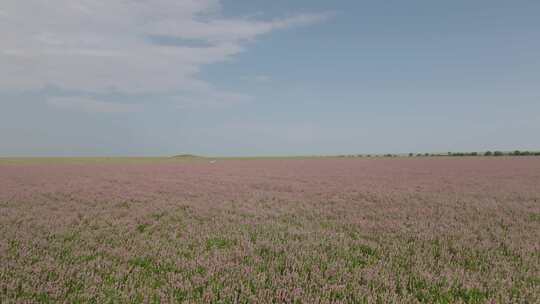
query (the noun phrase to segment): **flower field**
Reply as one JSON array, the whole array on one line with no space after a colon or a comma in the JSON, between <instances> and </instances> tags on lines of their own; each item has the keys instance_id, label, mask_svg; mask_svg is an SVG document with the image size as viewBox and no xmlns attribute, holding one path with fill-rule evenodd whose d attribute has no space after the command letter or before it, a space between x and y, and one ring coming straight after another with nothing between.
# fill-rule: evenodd
<instances>
[{"instance_id":1,"label":"flower field","mask_svg":"<svg viewBox=\"0 0 540 304\"><path fill-rule=\"evenodd\" d=\"M540 159L535 157L467 158L379 158L218 159L215 163L205 159L181 160L170 159L102 160L0 160L0 303L425 303L540 303Z\"/></svg>"}]
</instances>

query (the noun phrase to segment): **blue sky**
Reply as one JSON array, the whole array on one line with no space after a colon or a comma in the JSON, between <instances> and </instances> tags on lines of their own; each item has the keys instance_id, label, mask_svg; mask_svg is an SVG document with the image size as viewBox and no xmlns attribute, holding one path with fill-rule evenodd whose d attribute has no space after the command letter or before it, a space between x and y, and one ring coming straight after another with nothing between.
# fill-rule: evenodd
<instances>
[{"instance_id":1,"label":"blue sky","mask_svg":"<svg viewBox=\"0 0 540 304\"><path fill-rule=\"evenodd\" d=\"M170 155L184 153L211 155L278 155L368 153L397 153L437 151L540 149L537 136L540 132L540 3L536 1L365 1L261 0L57 1L56 8L37 0L20 1L10 0L0 10L0 106L0 156L71 156Z\"/></svg>"}]
</instances>

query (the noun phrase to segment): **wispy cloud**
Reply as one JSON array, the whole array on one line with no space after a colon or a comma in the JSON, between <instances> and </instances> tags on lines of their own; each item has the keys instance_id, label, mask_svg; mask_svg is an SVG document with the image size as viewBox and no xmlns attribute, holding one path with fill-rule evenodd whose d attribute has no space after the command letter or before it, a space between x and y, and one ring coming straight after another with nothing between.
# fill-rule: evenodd
<instances>
[{"instance_id":1,"label":"wispy cloud","mask_svg":"<svg viewBox=\"0 0 540 304\"><path fill-rule=\"evenodd\" d=\"M76 97L55 97L47 99L47 103L51 106L61 109L87 112L100 113L117 113L134 112L140 110L139 105L108 102L106 102L90 98Z\"/></svg>"},{"instance_id":2,"label":"wispy cloud","mask_svg":"<svg viewBox=\"0 0 540 304\"><path fill-rule=\"evenodd\" d=\"M242 76L241 79L247 82L250 82L262 84L268 83L272 81L272 77L270 75L262 74L258 74L258 75Z\"/></svg>"},{"instance_id":3,"label":"wispy cloud","mask_svg":"<svg viewBox=\"0 0 540 304\"><path fill-rule=\"evenodd\" d=\"M220 15L221 3L217 0L172 0L146 1L134 0L122 1L100 0L58 0L53 4L38 0L5 0L2 5L4 13L0 19L0 70L0 86L5 89L34 89L49 85L84 93L102 93L113 89L118 92L128 94L161 94L166 96L177 90L192 91L209 99L220 100L215 95L220 93L210 84L198 78L198 72L205 65L224 61L243 51L245 42L276 30L316 23L329 18L329 14L303 14L285 18L264 21L247 18L225 18ZM92 107L101 108L101 104L93 103ZM230 99L227 92L222 99Z\"/></svg>"},{"instance_id":4,"label":"wispy cloud","mask_svg":"<svg viewBox=\"0 0 540 304\"><path fill-rule=\"evenodd\" d=\"M254 77L254 81L261 83L266 83L271 81L271 77L267 75L258 75Z\"/></svg>"}]
</instances>

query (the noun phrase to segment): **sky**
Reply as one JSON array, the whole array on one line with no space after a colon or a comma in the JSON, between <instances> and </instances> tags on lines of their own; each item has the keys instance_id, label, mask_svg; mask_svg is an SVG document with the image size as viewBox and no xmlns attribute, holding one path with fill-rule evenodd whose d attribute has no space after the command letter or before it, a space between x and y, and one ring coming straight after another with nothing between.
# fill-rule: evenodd
<instances>
[{"instance_id":1,"label":"sky","mask_svg":"<svg viewBox=\"0 0 540 304\"><path fill-rule=\"evenodd\" d=\"M540 1L464 0L447 1L273 0L59 0L3 0L0 11L0 156L164 156L188 153L211 156L312 155L372 153L392 153L540 149Z\"/></svg>"}]
</instances>

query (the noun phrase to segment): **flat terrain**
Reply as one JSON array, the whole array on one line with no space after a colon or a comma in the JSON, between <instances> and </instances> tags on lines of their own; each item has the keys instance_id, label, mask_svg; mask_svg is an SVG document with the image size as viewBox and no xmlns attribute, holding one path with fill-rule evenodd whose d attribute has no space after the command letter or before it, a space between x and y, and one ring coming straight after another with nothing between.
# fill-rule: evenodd
<instances>
[{"instance_id":1,"label":"flat terrain","mask_svg":"<svg viewBox=\"0 0 540 304\"><path fill-rule=\"evenodd\" d=\"M153 159L109 160L0 160L0 302L131 303L187 302L251 303L255 302L348 303L434 303L540 303L540 157L477 158L412 158L378 159L353 158L218 160L214 163L204 159L182 160Z\"/></svg>"}]
</instances>

